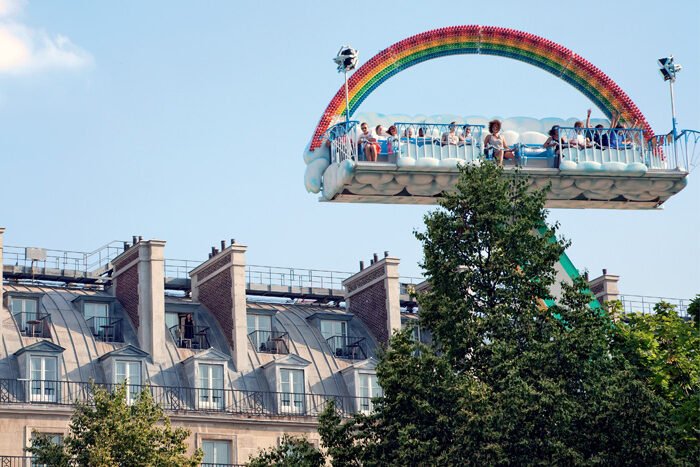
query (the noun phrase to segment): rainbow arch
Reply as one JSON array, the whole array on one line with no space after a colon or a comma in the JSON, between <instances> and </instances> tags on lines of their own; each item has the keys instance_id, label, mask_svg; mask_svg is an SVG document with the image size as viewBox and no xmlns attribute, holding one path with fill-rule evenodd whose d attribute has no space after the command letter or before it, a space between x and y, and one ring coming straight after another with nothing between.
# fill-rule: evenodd
<instances>
[{"instance_id":1,"label":"rainbow arch","mask_svg":"<svg viewBox=\"0 0 700 467\"><path fill-rule=\"evenodd\" d=\"M619 112L621 123L631 123L644 129L648 139L653 135L652 129L639 109L619 86L603 72L585 59L569 49L547 39L518 30L490 26L466 25L436 29L412 36L394 44L378 53L356 70L349 80L350 115L354 114L363 101L381 84L399 72L425 61L449 55L474 54L501 56L531 64L556 76L570 84L591 100L607 117L611 118L614 112ZM346 110L344 85L337 92L325 110L314 133L309 148L312 151L321 146L326 131Z\"/></svg>"}]
</instances>

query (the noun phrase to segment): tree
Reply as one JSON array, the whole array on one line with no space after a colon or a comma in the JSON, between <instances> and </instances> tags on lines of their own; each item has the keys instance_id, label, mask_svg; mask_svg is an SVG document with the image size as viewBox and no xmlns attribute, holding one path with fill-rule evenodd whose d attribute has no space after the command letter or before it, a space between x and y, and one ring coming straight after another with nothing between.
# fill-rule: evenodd
<instances>
[{"instance_id":1,"label":"tree","mask_svg":"<svg viewBox=\"0 0 700 467\"><path fill-rule=\"evenodd\" d=\"M616 344L613 323L603 310L589 306L592 298L582 277L569 284L560 284L562 293L553 306L551 291L556 277L554 266L569 243L557 237L558 225L546 225L545 190L531 190L527 178L517 173L508 175L493 164L463 167L455 191L446 195L437 210L425 216L426 231L415 234L425 249L423 266L431 288L419 297L421 327L433 334L430 347L410 341L406 331L394 335L376 370L385 397L375 404L375 413L345 421L326 419L321 429L323 446L342 454L340 465L379 465L384 463L406 465L508 465L558 464L663 465L676 463L668 421L669 406L638 376Z\"/></svg>"},{"instance_id":2,"label":"tree","mask_svg":"<svg viewBox=\"0 0 700 467\"><path fill-rule=\"evenodd\" d=\"M325 456L312 444L306 438L294 437L285 434L282 439L278 447L260 451L257 456L250 459L246 465L250 467L320 467L325 465Z\"/></svg>"},{"instance_id":3,"label":"tree","mask_svg":"<svg viewBox=\"0 0 700 467\"><path fill-rule=\"evenodd\" d=\"M202 459L202 453L199 449L191 456L186 456L187 448L186 440L190 434L189 430L173 427L161 408L153 400L149 391L145 389L131 405L127 401L127 387L123 383L112 392L93 385L94 403L78 402L69 425L70 431L61 446L53 444L49 438L39 433L33 433L32 446L26 450L35 458L35 463L61 467L66 466L91 466L104 467L113 466L194 467L199 465Z\"/></svg>"},{"instance_id":4,"label":"tree","mask_svg":"<svg viewBox=\"0 0 700 467\"><path fill-rule=\"evenodd\" d=\"M678 449L686 459L700 459L700 330L697 326L697 318L690 320L683 320L678 314L675 306L663 301L655 305L653 314L636 313L627 315L619 324L617 338L628 360L635 365L638 375L647 381L658 395L664 398L672 407L672 419L679 431L676 437ZM689 312L694 313L693 306L698 307L698 296L690 303ZM618 301L610 304L615 311L622 307Z\"/></svg>"}]
</instances>

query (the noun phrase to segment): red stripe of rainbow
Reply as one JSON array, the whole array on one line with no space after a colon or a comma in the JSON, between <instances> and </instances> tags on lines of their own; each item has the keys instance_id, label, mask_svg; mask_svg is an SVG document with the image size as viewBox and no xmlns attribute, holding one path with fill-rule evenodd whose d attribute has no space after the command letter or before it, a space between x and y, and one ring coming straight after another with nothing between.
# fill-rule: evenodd
<instances>
[{"instance_id":1,"label":"red stripe of rainbow","mask_svg":"<svg viewBox=\"0 0 700 467\"><path fill-rule=\"evenodd\" d=\"M562 46L539 36L511 29L487 26L470 25L436 29L409 37L383 50L362 65L349 79L350 116L354 113L367 96L385 81L394 75L416 64L444 56L462 54L478 54L502 56L531 64L551 73L572 85L592 101L610 119L614 112L620 112L621 123L632 123L644 129L648 138L654 133L639 109L619 86L603 72L582 57ZM345 87L341 87L328 105L314 133L309 149L314 150L322 144L324 134L334 120L345 113Z\"/></svg>"}]
</instances>

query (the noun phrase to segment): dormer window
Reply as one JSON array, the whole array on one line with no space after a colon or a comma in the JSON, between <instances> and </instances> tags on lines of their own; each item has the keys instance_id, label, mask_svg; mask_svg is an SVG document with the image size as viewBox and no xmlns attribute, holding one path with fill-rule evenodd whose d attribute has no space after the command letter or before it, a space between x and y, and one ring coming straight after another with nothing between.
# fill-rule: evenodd
<instances>
[{"instance_id":1,"label":"dormer window","mask_svg":"<svg viewBox=\"0 0 700 467\"><path fill-rule=\"evenodd\" d=\"M304 413L304 370L300 369L292 369L280 368L280 411L284 413Z\"/></svg>"},{"instance_id":2,"label":"dormer window","mask_svg":"<svg viewBox=\"0 0 700 467\"><path fill-rule=\"evenodd\" d=\"M50 319L48 314L41 311L40 306L40 300L41 294L29 293L16 294L12 293L9 299L10 310L19 330L22 335L30 337L35 337L50 338Z\"/></svg>"},{"instance_id":3,"label":"dormer window","mask_svg":"<svg viewBox=\"0 0 700 467\"><path fill-rule=\"evenodd\" d=\"M368 413L374 410L372 398L381 397L382 393L376 374L364 373L359 373L359 398L360 396L359 407L361 412Z\"/></svg>"},{"instance_id":4,"label":"dormer window","mask_svg":"<svg viewBox=\"0 0 700 467\"><path fill-rule=\"evenodd\" d=\"M49 341L41 340L15 352L18 362L21 377L26 383L26 393L28 402L39 402L54 403L60 401L60 370L58 357L65 349Z\"/></svg>"},{"instance_id":5,"label":"dormer window","mask_svg":"<svg viewBox=\"0 0 700 467\"><path fill-rule=\"evenodd\" d=\"M127 360L115 360L114 363L115 367L114 372L114 384L121 384L126 382L127 396L127 403L130 404L134 403L138 397L141 391L142 379L142 370L141 361Z\"/></svg>"},{"instance_id":6,"label":"dormer window","mask_svg":"<svg viewBox=\"0 0 700 467\"><path fill-rule=\"evenodd\" d=\"M371 358L358 362L344 369L340 372L344 379L350 393L354 395L356 400L355 409L360 412L368 413L374 410L373 399L382 396L382 390L378 383L376 372L376 360Z\"/></svg>"},{"instance_id":7,"label":"dormer window","mask_svg":"<svg viewBox=\"0 0 700 467\"><path fill-rule=\"evenodd\" d=\"M289 355L274 360L266 364L262 367L270 385L276 393L276 402L278 414L302 414L306 412L305 390L306 386L305 377L305 368L312 363L296 355Z\"/></svg>"},{"instance_id":8,"label":"dormer window","mask_svg":"<svg viewBox=\"0 0 700 467\"><path fill-rule=\"evenodd\" d=\"M57 358L53 356L30 356L30 372L29 376L30 394L30 402L57 402L58 388L59 384L58 379L58 365Z\"/></svg>"},{"instance_id":9,"label":"dormer window","mask_svg":"<svg viewBox=\"0 0 700 467\"><path fill-rule=\"evenodd\" d=\"M345 321L327 320L320 320L320 327L321 333L326 340L336 337L343 338L347 337L347 324Z\"/></svg>"},{"instance_id":10,"label":"dormer window","mask_svg":"<svg viewBox=\"0 0 700 467\"><path fill-rule=\"evenodd\" d=\"M222 410L224 407L224 390L223 365L217 364L212 364L198 363L199 383L197 387L198 401L198 408L205 409Z\"/></svg>"},{"instance_id":11,"label":"dormer window","mask_svg":"<svg viewBox=\"0 0 700 467\"><path fill-rule=\"evenodd\" d=\"M106 342L122 342L122 320L114 317L113 308L114 297L98 295L81 295L73 301L76 306L81 311L86 322L96 340Z\"/></svg>"},{"instance_id":12,"label":"dormer window","mask_svg":"<svg viewBox=\"0 0 700 467\"><path fill-rule=\"evenodd\" d=\"M210 344L208 339L209 327L198 325L195 321L193 313L169 313L166 313L166 324L173 339L178 347L182 348L197 349L201 350L210 348Z\"/></svg>"},{"instance_id":13,"label":"dormer window","mask_svg":"<svg viewBox=\"0 0 700 467\"><path fill-rule=\"evenodd\" d=\"M247 331L249 340L256 352L261 352L279 354L286 354L289 352L288 347L288 335L286 332L274 331L272 328L272 315L268 314L252 313L247 313Z\"/></svg>"}]
</instances>

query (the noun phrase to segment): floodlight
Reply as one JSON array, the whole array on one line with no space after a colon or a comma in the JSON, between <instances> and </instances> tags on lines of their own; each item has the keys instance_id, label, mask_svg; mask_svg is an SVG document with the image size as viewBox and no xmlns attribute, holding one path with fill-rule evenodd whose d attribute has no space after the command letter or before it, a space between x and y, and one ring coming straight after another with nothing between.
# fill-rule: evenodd
<instances>
[{"instance_id":1,"label":"floodlight","mask_svg":"<svg viewBox=\"0 0 700 467\"><path fill-rule=\"evenodd\" d=\"M672 55L668 57L661 58L657 61L660 67L660 72L665 82L666 81L675 81L677 71L678 73L682 69L681 65L675 64L673 56Z\"/></svg>"}]
</instances>

